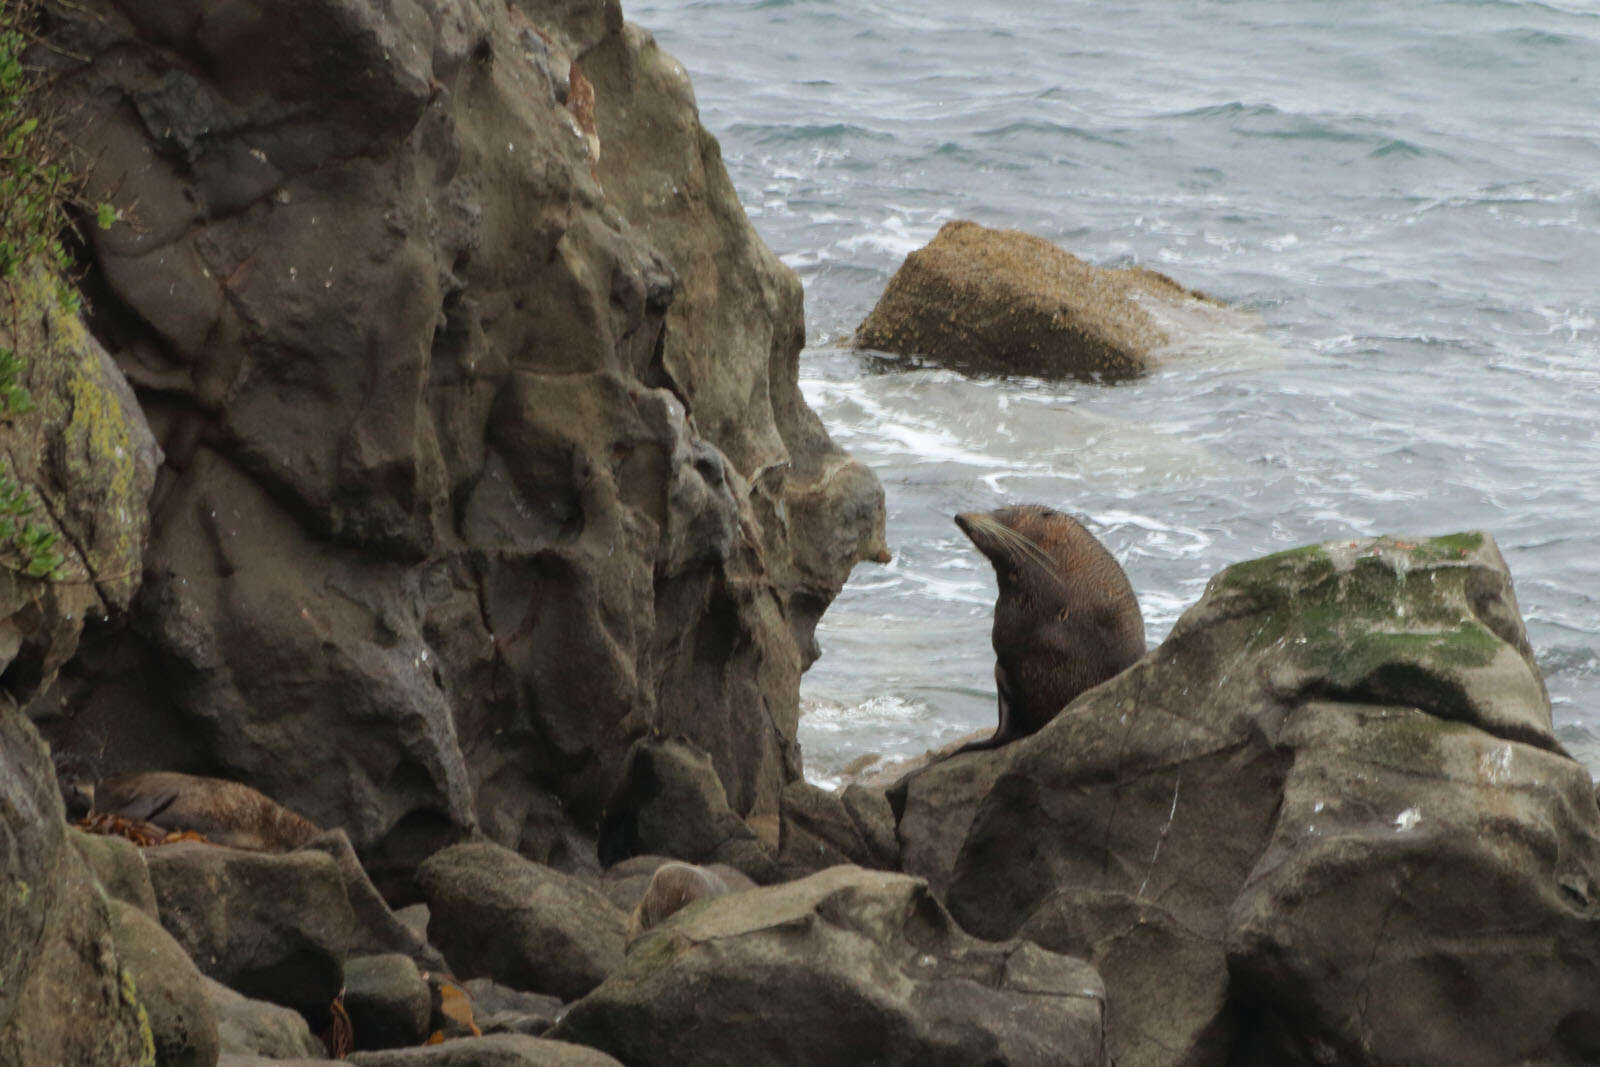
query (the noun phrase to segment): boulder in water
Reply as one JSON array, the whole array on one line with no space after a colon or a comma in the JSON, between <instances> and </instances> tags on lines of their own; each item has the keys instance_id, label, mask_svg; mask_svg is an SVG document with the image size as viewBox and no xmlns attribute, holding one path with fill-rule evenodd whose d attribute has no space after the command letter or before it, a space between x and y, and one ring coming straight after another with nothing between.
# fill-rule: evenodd
<instances>
[{"instance_id":1,"label":"boulder in water","mask_svg":"<svg viewBox=\"0 0 1600 1067\"><path fill-rule=\"evenodd\" d=\"M1192 305L1211 301L1157 272L1143 268L1109 269L1095 267L1037 236L1013 230L994 230L969 221L954 221L944 225L931 243L909 255L855 335L856 347L925 358L967 373L1114 380L1138 377L1154 366L1153 353L1171 338L1146 307L1151 304Z\"/></svg>"}]
</instances>

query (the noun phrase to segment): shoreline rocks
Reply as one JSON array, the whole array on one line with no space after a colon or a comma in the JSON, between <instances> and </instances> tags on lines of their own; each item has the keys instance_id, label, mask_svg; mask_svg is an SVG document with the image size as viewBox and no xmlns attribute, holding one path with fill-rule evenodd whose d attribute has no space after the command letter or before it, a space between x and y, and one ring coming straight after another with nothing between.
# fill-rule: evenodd
<instances>
[{"instance_id":1,"label":"shoreline rocks","mask_svg":"<svg viewBox=\"0 0 1600 1067\"><path fill-rule=\"evenodd\" d=\"M1471 533L1414 542L1385 538L1308 547L1237 565L1217 575L1160 647L1124 675L1084 694L1035 737L1016 745L961 843L948 901L957 918L982 937L1021 936L1095 962L1108 982L1108 1052L1121 1065L1379 1063L1482 1065L1581 1057L1591 1013L1588 976L1600 968L1600 919L1589 887L1600 884L1600 817L1587 771L1561 751L1504 563L1488 535Z\"/></svg>"},{"instance_id":2,"label":"shoreline rocks","mask_svg":"<svg viewBox=\"0 0 1600 1067\"><path fill-rule=\"evenodd\" d=\"M565 870L594 872L595 830L633 742L656 733L687 737L710 757L736 816L776 817L779 791L799 776L798 685L818 618L857 560L884 558L882 493L873 476L831 442L797 387L803 320L799 279L763 245L743 213L682 69L611 2L381 5L313 0L281 26L258 4L166 15L96 0L52 10L45 67L72 136L95 162L90 193L138 205L128 221L92 236L93 331L128 377L166 458L151 505L143 587L125 623L94 632L40 717L56 750L88 763L86 778L171 767L228 777L286 802L316 825L344 828L376 885L396 905L417 899L410 875L425 856L476 833Z\"/></svg>"},{"instance_id":3,"label":"shoreline rocks","mask_svg":"<svg viewBox=\"0 0 1600 1067\"><path fill-rule=\"evenodd\" d=\"M986 943L961 931L919 878L838 866L795 882L701 901L649 931L631 948L623 966L589 995L569 1008L550 1036L599 1048L636 1067L692 1063L709 1065L857 1063L965 1066L983 1062L1060 1067L1102 1064L1102 1002L1101 981L1089 965L1024 942Z\"/></svg>"},{"instance_id":4,"label":"shoreline rocks","mask_svg":"<svg viewBox=\"0 0 1600 1067\"><path fill-rule=\"evenodd\" d=\"M966 220L947 222L931 242L908 256L854 336L854 347L925 359L971 374L1119 381L1144 375L1156 364L1156 352L1173 340L1148 305L1188 309L1219 308L1211 299L1147 268L1106 269L1093 266L1041 238L1015 230L994 230Z\"/></svg>"}]
</instances>

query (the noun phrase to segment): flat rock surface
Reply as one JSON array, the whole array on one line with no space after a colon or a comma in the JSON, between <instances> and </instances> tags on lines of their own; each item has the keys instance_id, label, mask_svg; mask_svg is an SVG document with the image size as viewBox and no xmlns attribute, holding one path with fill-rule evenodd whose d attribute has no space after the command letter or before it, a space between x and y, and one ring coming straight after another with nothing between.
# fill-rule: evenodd
<instances>
[{"instance_id":1,"label":"flat rock surface","mask_svg":"<svg viewBox=\"0 0 1600 1067\"><path fill-rule=\"evenodd\" d=\"M355 1067L621 1067L618 1061L592 1048L517 1034L497 1034L482 1037L462 1038L423 1048L355 1053L346 1060Z\"/></svg>"},{"instance_id":2,"label":"flat rock surface","mask_svg":"<svg viewBox=\"0 0 1600 1067\"><path fill-rule=\"evenodd\" d=\"M488 842L461 843L432 857L419 868L418 879L430 907L429 938L438 946L459 978L487 977L515 989L574 999L588 992L622 963L627 917L600 892L583 881L525 859L511 851Z\"/></svg>"},{"instance_id":3,"label":"flat rock surface","mask_svg":"<svg viewBox=\"0 0 1600 1067\"><path fill-rule=\"evenodd\" d=\"M292 1007L315 1018L326 1010L343 985L343 965L354 923L340 870L332 858L315 850L276 854L242 851L193 841L155 847L145 853L163 924L204 973L249 996Z\"/></svg>"},{"instance_id":4,"label":"flat rock surface","mask_svg":"<svg viewBox=\"0 0 1600 1067\"><path fill-rule=\"evenodd\" d=\"M690 1063L706 1065L864 1063L887 1065L1069 1065L1102 1063L1103 988L1092 966L1024 942L984 943L961 932L919 878L838 866L802 880L699 902L644 935L631 947L624 966L590 995L571 1006L550 1036L602 1048L633 1067Z\"/></svg>"}]
</instances>

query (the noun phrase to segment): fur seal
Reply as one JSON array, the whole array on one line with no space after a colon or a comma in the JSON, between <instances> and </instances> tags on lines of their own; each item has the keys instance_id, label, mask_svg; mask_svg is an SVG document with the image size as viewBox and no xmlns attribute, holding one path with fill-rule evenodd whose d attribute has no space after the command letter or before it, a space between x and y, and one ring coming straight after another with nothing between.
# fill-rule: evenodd
<instances>
[{"instance_id":1,"label":"fur seal","mask_svg":"<svg viewBox=\"0 0 1600 1067\"><path fill-rule=\"evenodd\" d=\"M730 892L729 886L716 872L701 866L673 861L662 865L654 872L642 897L628 920L627 929L627 943L631 943L640 936L686 906L698 900L723 896Z\"/></svg>"},{"instance_id":2,"label":"fur seal","mask_svg":"<svg viewBox=\"0 0 1600 1067\"><path fill-rule=\"evenodd\" d=\"M994 565L999 587L992 633L998 701L998 728L990 738L965 745L956 753L994 748L1038 731L1078 694L1118 674L1146 653L1143 619L1134 591L1116 559L1075 519L1042 505L1021 505L984 513L962 513L954 521Z\"/></svg>"},{"instance_id":3,"label":"fur seal","mask_svg":"<svg viewBox=\"0 0 1600 1067\"><path fill-rule=\"evenodd\" d=\"M277 852L295 850L323 832L313 823L256 790L241 783L174 772L146 772L102 781L94 788L93 811L150 823L167 830L195 831L213 843L238 848Z\"/></svg>"}]
</instances>

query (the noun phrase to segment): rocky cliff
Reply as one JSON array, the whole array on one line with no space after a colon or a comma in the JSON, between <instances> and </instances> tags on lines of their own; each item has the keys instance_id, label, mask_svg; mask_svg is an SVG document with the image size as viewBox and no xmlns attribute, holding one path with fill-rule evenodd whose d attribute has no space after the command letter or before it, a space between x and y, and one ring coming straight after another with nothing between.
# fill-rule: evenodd
<instances>
[{"instance_id":1,"label":"rocky cliff","mask_svg":"<svg viewBox=\"0 0 1600 1067\"><path fill-rule=\"evenodd\" d=\"M93 165L91 191L125 205L126 221L95 237L89 279L94 329L128 377L166 455L155 491L143 587L125 621L88 634L85 653L34 711L50 738L94 776L158 766L244 779L326 825L345 826L381 880L476 826L493 839L566 867L592 863L591 832L631 742L648 734L682 735L709 753L739 814L769 814L801 765L795 740L798 677L813 655L812 627L856 560L884 555L882 495L872 475L834 447L796 389L796 361L804 336L799 282L756 237L740 208L682 69L608 0L333 0L152 4L90 0L53 15L55 91Z\"/></svg>"}]
</instances>

